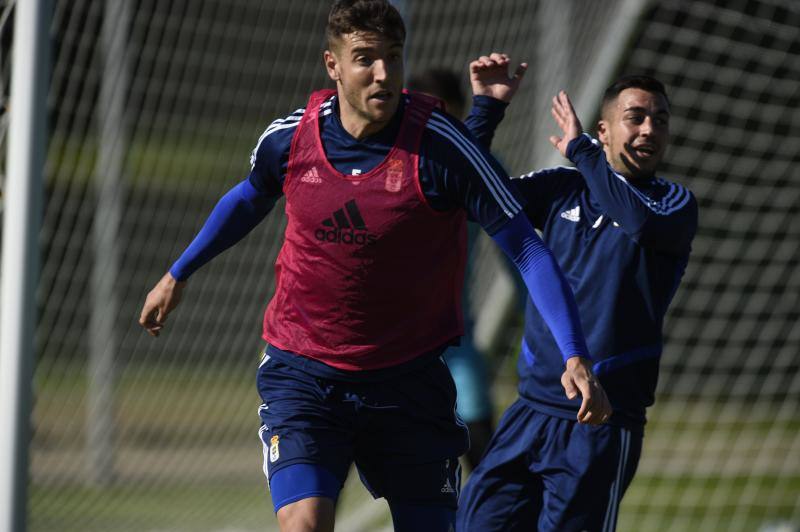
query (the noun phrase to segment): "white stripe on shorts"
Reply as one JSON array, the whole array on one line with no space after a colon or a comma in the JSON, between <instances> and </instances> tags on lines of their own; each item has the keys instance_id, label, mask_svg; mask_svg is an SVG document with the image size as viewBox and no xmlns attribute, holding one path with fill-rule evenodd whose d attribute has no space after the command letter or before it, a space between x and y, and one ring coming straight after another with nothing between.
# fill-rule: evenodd
<instances>
[{"instance_id":1,"label":"white stripe on shorts","mask_svg":"<svg viewBox=\"0 0 800 532\"><path fill-rule=\"evenodd\" d=\"M624 428L620 428L620 454L619 458L616 478L610 489L609 501L604 522L603 532L612 532L616 529L618 509L621 496L627 462L628 453L630 449L630 431Z\"/></svg>"},{"instance_id":2,"label":"white stripe on shorts","mask_svg":"<svg viewBox=\"0 0 800 532\"><path fill-rule=\"evenodd\" d=\"M263 440L263 435L267 428L266 426L262 425L259 431L259 438L262 444L263 458L263 463L262 468L264 474L267 479L267 485L269 489L269 470L268 466L269 462L269 449L267 443Z\"/></svg>"}]
</instances>

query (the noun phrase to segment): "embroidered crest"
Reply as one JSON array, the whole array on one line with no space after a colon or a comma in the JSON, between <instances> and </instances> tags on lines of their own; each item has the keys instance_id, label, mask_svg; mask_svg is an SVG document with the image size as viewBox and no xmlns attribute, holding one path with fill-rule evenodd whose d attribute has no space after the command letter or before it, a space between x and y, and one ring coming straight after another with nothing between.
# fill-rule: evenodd
<instances>
[{"instance_id":1,"label":"embroidered crest","mask_svg":"<svg viewBox=\"0 0 800 532\"><path fill-rule=\"evenodd\" d=\"M270 460L273 463L279 459L279 435L273 435L270 440L270 448L269 452Z\"/></svg>"},{"instance_id":2,"label":"embroidered crest","mask_svg":"<svg viewBox=\"0 0 800 532\"><path fill-rule=\"evenodd\" d=\"M402 187L403 177L403 161L398 159L393 159L388 162L386 174L385 187L387 191L396 193L400 191Z\"/></svg>"}]
</instances>

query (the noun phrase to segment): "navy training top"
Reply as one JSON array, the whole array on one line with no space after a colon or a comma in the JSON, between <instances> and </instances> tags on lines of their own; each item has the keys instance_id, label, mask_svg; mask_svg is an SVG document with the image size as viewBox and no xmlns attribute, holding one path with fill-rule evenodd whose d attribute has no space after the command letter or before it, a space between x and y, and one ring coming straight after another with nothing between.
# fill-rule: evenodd
<instances>
[{"instance_id":1,"label":"navy training top","mask_svg":"<svg viewBox=\"0 0 800 532\"><path fill-rule=\"evenodd\" d=\"M654 402L662 344L663 319L688 264L691 243L697 228L698 208L693 194L681 185L659 178L634 183L611 169L600 143L585 134L569 143L567 156L578 168L556 167L529 173L513 180L527 202L525 212L555 256L574 293L594 368L615 410L609 423L630 427L642 426L646 421L646 408ZM519 392L536 410L562 418L575 419L581 399L568 400L560 383L564 365L551 333L538 311L528 298L525 315L524 333L518 367L520 377ZM506 105L496 101L477 103L500 119ZM495 119L483 122L481 127L489 127L499 122ZM486 135L486 131L475 131L476 136Z\"/></svg>"}]
</instances>

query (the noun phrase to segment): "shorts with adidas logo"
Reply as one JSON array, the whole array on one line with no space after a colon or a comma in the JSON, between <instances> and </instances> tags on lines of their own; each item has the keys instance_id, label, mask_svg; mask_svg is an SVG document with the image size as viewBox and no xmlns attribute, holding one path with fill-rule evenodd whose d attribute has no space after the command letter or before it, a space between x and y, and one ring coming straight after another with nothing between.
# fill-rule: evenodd
<instances>
[{"instance_id":1,"label":"shorts with adidas logo","mask_svg":"<svg viewBox=\"0 0 800 532\"><path fill-rule=\"evenodd\" d=\"M388 370L369 371L369 377L335 378L336 370L311 359L268 347L257 374L258 389L263 401L260 411L262 424L260 435L264 448L264 471L270 482L275 512L285 505L307 497L320 496L336 499L352 463L356 464L361 480L374 497L417 504L456 507L460 485L458 457L468 449L469 439L466 427L455 413L456 390L448 369L436 352ZM310 487L307 482L289 480L293 475L278 475L283 483L278 490L272 483L277 472L297 464L312 464L323 468L332 474L333 486Z\"/></svg>"}]
</instances>

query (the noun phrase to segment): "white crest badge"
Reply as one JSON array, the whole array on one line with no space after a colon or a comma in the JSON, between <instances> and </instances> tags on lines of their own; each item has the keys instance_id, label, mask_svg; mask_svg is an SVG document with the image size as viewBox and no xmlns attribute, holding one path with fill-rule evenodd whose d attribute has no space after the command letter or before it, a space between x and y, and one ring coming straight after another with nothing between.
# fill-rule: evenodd
<instances>
[{"instance_id":1,"label":"white crest badge","mask_svg":"<svg viewBox=\"0 0 800 532\"><path fill-rule=\"evenodd\" d=\"M270 440L270 448L269 452L270 462L272 463L276 462L279 458L279 435L273 435Z\"/></svg>"}]
</instances>

